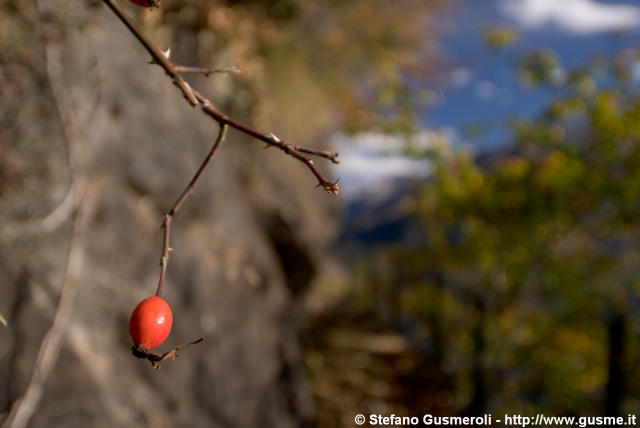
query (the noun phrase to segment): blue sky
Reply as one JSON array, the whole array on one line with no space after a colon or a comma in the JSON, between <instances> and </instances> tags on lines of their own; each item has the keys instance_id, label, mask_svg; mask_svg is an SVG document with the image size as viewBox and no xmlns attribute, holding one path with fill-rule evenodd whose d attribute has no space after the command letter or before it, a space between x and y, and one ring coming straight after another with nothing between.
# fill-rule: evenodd
<instances>
[{"instance_id":1,"label":"blue sky","mask_svg":"<svg viewBox=\"0 0 640 428\"><path fill-rule=\"evenodd\" d=\"M420 137L424 139L445 137L457 144L470 144L480 150L499 147L509 142L509 132L505 122L508 117L533 117L539 113L553 95L552 91L527 87L520 82L515 67L517 58L524 53L547 47L557 52L563 67L559 74L583 63L595 54L612 53L626 47L640 48L640 0L458 0L457 4L446 11L438 21L443 23L444 31L439 41L441 52L445 57L447 66L429 87L439 94L439 99L426 110L421 118L426 129ZM399 141L374 134L363 134L350 141L339 135L335 142L341 153L342 163L337 170L346 196L360 194L365 189L376 191L395 178L426 176L431 169L427 162L404 158L395 152ZM514 46L502 51L493 51L487 48L481 36L483 26L507 25L516 29L520 38ZM470 125L482 125L486 131L479 136L470 137L463 132ZM640 64L637 78L640 82Z\"/></svg>"},{"instance_id":2,"label":"blue sky","mask_svg":"<svg viewBox=\"0 0 640 428\"><path fill-rule=\"evenodd\" d=\"M514 66L519 56L536 49L549 48L557 53L564 67L560 73L585 62L592 56L599 53L611 53L625 47L640 47L640 1L548 0L465 0L444 14L447 29L440 41L441 49L451 66L440 77L442 98L425 113L423 121L427 127L447 127L459 131L467 125L483 124L491 130L483 137L471 142L483 148L499 145L508 141L508 132L504 123L507 116L531 117L537 114L553 94L548 91L526 87L519 80ZM516 45L503 51L492 51L486 47L480 34L484 25L507 25L517 29L520 37Z\"/></svg>"}]
</instances>

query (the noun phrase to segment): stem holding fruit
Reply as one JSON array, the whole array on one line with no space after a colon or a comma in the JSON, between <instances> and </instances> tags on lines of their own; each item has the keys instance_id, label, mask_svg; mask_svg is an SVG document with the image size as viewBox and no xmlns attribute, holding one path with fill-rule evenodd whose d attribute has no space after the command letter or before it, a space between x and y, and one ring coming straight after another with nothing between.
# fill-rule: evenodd
<instances>
[{"instance_id":1,"label":"stem holding fruit","mask_svg":"<svg viewBox=\"0 0 640 428\"><path fill-rule=\"evenodd\" d=\"M160 263L161 270L159 282L157 287L156 296L161 297L169 256L171 249L169 245L170 229L172 219L185 200L194 190L197 181L213 156L217 153L218 148L226 136L227 128L227 124L221 124L218 135L211 149L181 195L177 199L169 212L165 214L162 226L164 232L162 253Z\"/></svg>"},{"instance_id":2,"label":"stem holding fruit","mask_svg":"<svg viewBox=\"0 0 640 428\"><path fill-rule=\"evenodd\" d=\"M216 154L219 147L226 135L227 129L227 124L220 124L218 135L207 155L196 172L169 211L164 216L162 227L164 231L162 253L160 262L161 272L155 296L144 300L134 309L130 321L130 333L134 342L132 352L134 356L149 360L152 364L154 369L158 370L161 362L168 358L175 360L177 351L185 346L199 343L204 340L204 337L177 347L163 354L150 353L150 349L161 344L169 335L172 322L172 316L168 304L161 298L170 251L170 231L171 221L186 199L194 190L198 180L211 159ZM143 309L145 302L154 307L147 306ZM158 305L163 306L159 311Z\"/></svg>"}]
</instances>

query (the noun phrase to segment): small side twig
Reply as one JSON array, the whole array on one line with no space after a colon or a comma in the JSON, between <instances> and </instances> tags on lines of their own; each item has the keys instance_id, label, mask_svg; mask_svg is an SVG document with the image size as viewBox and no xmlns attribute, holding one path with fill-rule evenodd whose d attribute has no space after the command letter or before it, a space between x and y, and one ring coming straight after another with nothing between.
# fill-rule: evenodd
<instances>
[{"instance_id":1,"label":"small side twig","mask_svg":"<svg viewBox=\"0 0 640 428\"><path fill-rule=\"evenodd\" d=\"M150 42L133 21L120 7L115 0L102 0L107 5L134 35L152 56L152 63L159 65L172 78L173 82L181 91L183 95L192 106L202 105L202 111L222 125L225 124L259 140L270 146L276 147L306 165L318 181L318 187L322 187L327 193L335 195L339 193L338 181L333 182L326 179L316 167L312 157L306 155L316 156L328 159L334 163L338 163L336 152L322 151L295 145L284 141L271 134L264 134L242 123L236 121L220 111L214 104L202 94L192 88L182 77L180 73L189 72L198 72L207 74L202 70L209 70L203 68L182 66L174 64L169 60L169 54L164 53Z\"/></svg>"},{"instance_id":2,"label":"small side twig","mask_svg":"<svg viewBox=\"0 0 640 428\"><path fill-rule=\"evenodd\" d=\"M305 164L318 180L318 187L321 187L330 194L338 195L339 191L338 181L332 182L326 179L316 167L312 158L304 155L303 153L316 155L330 160L335 163L339 163L336 152L322 151L299 146L284 141L272 134L266 135L242 123L236 121L220 111L213 103L196 90L193 90L195 96L202 105L202 111L220 123L224 123L271 146L279 148L280 150Z\"/></svg>"},{"instance_id":3,"label":"small side twig","mask_svg":"<svg viewBox=\"0 0 640 428\"><path fill-rule=\"evenodd\" d=\"M303 147L297 147L297 151L309 154L320 156L328 159L335 164L339 164L341 162L337 159L338 157L338 152L332 151L317 150L315 149Z\"/></svg>"},{"instance_id":4,"label":"small side twig","mask_svg":"<svg viewBox=\"0 0 640 428\"><path fill-rule=\"evenodd\" d=\"M179 65L173 64L174 69L179 73L191 73L202 74L206 77L212 74L221 73L238 73L239 71L235 66L218 69L214 69L205 67L196 67Z\"/></svg>"},{"instance_id":5,"label":"small side twig","mask_svg":"<svg viewBox=\"0 0 640 428\"><path fill-rule=\"evenodd\" d=\"M194 341L177 346L171 350L162 354L152 353L145 349L140 345L136 345L132 347L133 355L137 357L149 360L153 366L154 370L159 370L161 362L167 359L175 360L177 357L177 351L184 347L196 344L204 341L204 337L200 337Z\"/></svg>"}]
</instances>

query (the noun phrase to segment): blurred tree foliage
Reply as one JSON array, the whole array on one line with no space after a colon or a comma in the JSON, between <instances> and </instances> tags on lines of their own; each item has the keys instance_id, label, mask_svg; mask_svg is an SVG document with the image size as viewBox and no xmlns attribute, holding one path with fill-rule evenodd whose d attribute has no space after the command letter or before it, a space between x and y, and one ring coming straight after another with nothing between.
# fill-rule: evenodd
<instances>
[{"instance_id":1,"label":"blurred tree foliage","mask_svg":"<svg viewBox=\"0 0 640 428\"><path fill-rule=\"evenodd\" d=\"M514 145L503 152L475 157L466 151L447 149L434 154L436 173L414 198L415 212L424 232L424 247L408 249L401 247L379 253L369 267L366 279L359 292L364 306L389 325L395 326L443 372L454 379L453 400L447 413L514 412L533 415L536 411L557 415L620 414L637 409L640 353L638 312L640 297L640 102L637 84L630 79L630 68L640 58L636 50L627 50L609 59L599 59L569 74L561 85L557 79L558 57L548 50L527 55L520 63L526 83L559 88L559 94L539 120L514 122L516 133Z\"/></svg>"},{"instance_id":2,"label":"blurred tree foliage","mask_svg":"<svg viewBox=\"0 0 640 428\"><path fill-rule=\"evenodd\" d=\"M511 46L517 42L519 35L517 29L509 26L500 26L493 25L483 28L482 35L487 46L492 49L499 50L507 48Z\"/></svg>"},{"instance_id":3,"label":"blurred tree foliage","mask_svg":"<svg viewBox=\"0 0 640 428\"><path fill-rule=\"evenodd\" d=\"M409 86L407 77L423 80L438 66L434 38L437 26L433 19L434 12L451 0L403 0L399 1L369 0L305 2L300 0L252 1L164 0L160 11L142 11L142 21L157 40L174 47L174 54L178 59L193 58L192 51L196 53L201 65L216 67L236 66L242 72L229 79L215 77L217 101L233 101L235 106L248 111L257 123L276 131L308 136L331 127L352 130L377 128L402 130L412 128L417 104L424 102Z\"/></svg>"}]
</instances>

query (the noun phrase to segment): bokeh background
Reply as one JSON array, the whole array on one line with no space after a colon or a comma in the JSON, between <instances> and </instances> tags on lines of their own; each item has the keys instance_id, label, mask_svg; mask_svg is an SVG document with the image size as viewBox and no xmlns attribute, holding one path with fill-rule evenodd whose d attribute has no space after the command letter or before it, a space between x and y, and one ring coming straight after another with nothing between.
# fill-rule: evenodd
<instances>
[{"instance_id":1,"label":"bokeh background","mask_svg":"<svg viewBox=\"0 0 640 428\"><path fill-rule=\"evenodd\" d=\"M410 416L506 414L570 416L626 415L639 409L640 201L640 5L631 0L447 0L253 1L163 0L160 9L147 10L122 2L144 32L178 64L238 68L240 72L186 78L231 116L297 144L340 151L340 165L316 161L328 177L340 178L341 195L334 197L314 188L315 180L300 163L233 130L172 224L172 252L163 296L173 307L174 327L165 349L204 335L205 342L186 349L157 372L130 354L127 321L137 302L155 292L162 236L161 218L187 184L216 136L217 125L192 109L131 34L101 1L0 0L0 315L7 326L0 325L0 421L4 426L119 427L350 427L356 413Z\"/></svg>"}]
</instances>

